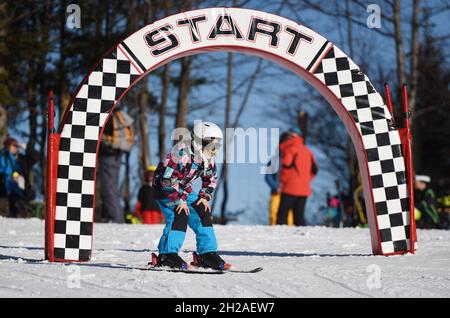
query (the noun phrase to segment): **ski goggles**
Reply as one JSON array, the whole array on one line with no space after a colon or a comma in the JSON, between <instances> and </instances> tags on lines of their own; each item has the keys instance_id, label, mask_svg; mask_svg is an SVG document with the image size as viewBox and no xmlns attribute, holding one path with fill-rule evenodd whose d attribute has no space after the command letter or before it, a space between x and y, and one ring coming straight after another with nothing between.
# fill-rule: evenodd
<instances>
[{"instance_id":1,"label":"ski goggles","mask_svg":"<svg viewBox=\"0 0 450 318\"><path fill-rule=\"evenodd\" d=\"M203 150L205 151L209 151L212 155L216 155L222 146L221 139L203 139L202 142Z\"/></svg>"}]
</instances>

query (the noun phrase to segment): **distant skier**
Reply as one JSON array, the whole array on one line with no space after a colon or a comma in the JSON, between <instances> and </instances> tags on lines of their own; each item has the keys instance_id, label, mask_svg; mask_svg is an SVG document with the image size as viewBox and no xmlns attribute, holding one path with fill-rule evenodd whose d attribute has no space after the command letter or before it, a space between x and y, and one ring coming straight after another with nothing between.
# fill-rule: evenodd
<instances>
[{"instance_id":1,"label":"distant skier","mask_svg":"<svg viewBox=\"0 0 450 318\"><path fill-rule=\"evenodd\" d=\"M134 142L133 119L118 106L111 115L111 119L105 124L99 151L99 178L101 182L102 215L103 222L124 223L125 219L125 212L120 202L122 195L119 185L120 175L120 170L122 163L123 155L131 152Z\"/></svg>"},{"instance_id":2,"label":"distant skier","mask_svg":"<svg viewBox=\"0 0 450 318\"><path fill-rule=\"evenodd\" d=\"M4 142L4 147L0 154L0 206L3 213L12 217L27 217L27 206L29 202L35 198L35 192L30 181L29 177L31 169L37 162L40 154L30 145L26 146L20 144L15 138L7 138ZM25 149L25 154L20 153L20 149Z\"/></svg>"},{"instance_id":3,"label":"distant skier","mask_svg":"<svg viewBox=\"0 0 450 318\"><path fill-rule=\"evenodd\" d=\"M197 250L199 255L197 264L201 267L217 269L226 269L230 266L217 254L217 243L212 224L211 211L209 204L216 186L216 166L213 160L221 146L223 138L222 132L218 126L209 122L200 122L195 125L191 132L191 140L183 140L177 143L171 153L168 154L164 162L159 163L154 179L153 185L155 192L155 197L162 210L166 220L166 225L158 246L159 253L158 260L158 265L184 269L188 267L186 262L178 255L184 241L188 225L196 233ZM194 193L191 186L193 181L200 177L202 181L202 187L198 194Z\"/></svg>"},{"instance_id":4,"label":"distant skier","mask_svg":"<svg viewBox=\"0 0 450 318\"><path fill-rule=\"evenodd\" d=\"M431 177L424 175L415 175L415 188L414 192L415 210L416 219L418 228L437 228L440 223L440 218L436 206L436 201L434 192L429 185L431 181Z\"/></svg>"},{"instance_id":5,"label":"distant skier","mask_svg":"<svg viewBox=\"0 0 450 318\"><path fill-rule=\"evenodd\" d=\"M297 226L305 225L304 218L304 212L307 198L311 193L310 183L318 173L318 167L313 154L309 148L305 145L302 131L298 127L291 130L291 137L280 144L281 166L280 178L282 195L277 218L277 224L282 225L287 224L288 209L293 209L294 213L294 224Z\"/></svg>"}]
</instances>

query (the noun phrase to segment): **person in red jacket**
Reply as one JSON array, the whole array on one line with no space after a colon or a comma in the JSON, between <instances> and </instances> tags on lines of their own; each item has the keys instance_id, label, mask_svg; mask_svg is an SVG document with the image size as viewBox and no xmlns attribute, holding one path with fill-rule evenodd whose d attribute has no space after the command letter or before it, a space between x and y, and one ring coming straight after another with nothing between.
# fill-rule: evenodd
<instances>
[{"instance_id":1,"label":"person in red jacket","mask_svg":"<svg viewBox=\"0 0 450 318\"><path fill-rule=\"evenodd\" d=\"M311 193L311 188L310 184L318 172L318 167L313 154L309 148L305 145L301 130L297 128L290 130L291 137L280 144L281 167L280 176L281 196L281 200L278 212L277 221L277 225L286 225L289 208L294 211L294 222L295 226L300 226L305 225L304 218L304 212L307 198Z\"/></svg>"},{"instance_id":2,"label":"person in red jacket","mask_svg":"<svg viewBox=\"0 0 450 318\"><path fill-rule=\"evenodd\" d=\"M160 208L154 198L154 192L152 184L154 176L154 172L156 171L156 166L149 166L147 169L145 179L145 184L140 188L138 196L138 201L136 205L136 216L141 220L143 224L158 224L162 223L164 219Z\"/></svg>"}]
</instances>

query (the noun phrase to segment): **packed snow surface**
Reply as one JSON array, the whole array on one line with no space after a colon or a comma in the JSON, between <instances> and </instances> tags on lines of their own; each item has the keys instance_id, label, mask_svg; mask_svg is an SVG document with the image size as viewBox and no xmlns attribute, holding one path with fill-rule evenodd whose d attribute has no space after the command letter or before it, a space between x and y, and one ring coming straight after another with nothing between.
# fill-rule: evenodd
<instances>
[{"instance_id":1,"label":"packed snow surface","mask_svg":"<svg viewBox=\"0 0 450 318\"><path fill-rule=\"evenodd\" d=\"M450 231L430 230L418 231L419 247L416 255L384 257L371 255L369 231L365 229L335 229L320 227L309 227L297 228L282 226L215 226L221 255L236 267L244 269L262 266L265 270L256 274L227 273L222 275L206 275L143 271L131 268L144 265L148 262L151 252L155 251L163 226L96 224L93 257L91 262L75 265L43 262L44 222L37 219L16 219L0 218L0 297L243 297L450 297ZM189 229L181 257L190 261L192 252L195 248L195 236Z\"/></svg>"}]
</instances>

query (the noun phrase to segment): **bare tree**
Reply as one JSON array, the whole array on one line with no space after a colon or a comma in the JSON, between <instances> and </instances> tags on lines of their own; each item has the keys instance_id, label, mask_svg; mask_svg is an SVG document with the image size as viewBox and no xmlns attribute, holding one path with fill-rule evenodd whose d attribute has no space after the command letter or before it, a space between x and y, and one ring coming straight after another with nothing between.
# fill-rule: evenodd
<instances>
[{"instance_id":1,"label":"bare tree","mask_svg":"<svg viewBox=\"0 0 450 318\"><path fill-rule=\"evenodd\" d=\"M170 86L170 63L164 66L162 74L162 85L161 100L159 110L158 136L159 150L159 157L160 161L164 161L165 152L166 124L165 119L166 115L166 111Z\"/></svg>"},{"instance_id":2,"label":"bare tree","mask_svg":"<svg viewBox=\"0 0 450 318\"><path fill-rule=\"evenodd\" d=\"M178 90L177 111L175 124L175 128L186 127L186 117L188 105L188 98L190 87L190 73L191 69L192 57L185 57L180 60L181 68L179 77Z\"/></svg>"},{"instance_id":3,"label":"bare tree","mask_svg":"<svg viewBox=\"0 0 450 318\"><path fill-rule=\"evenodd\" d=\"M3 144L8 135L8 116L6 111L2 105L0 103L0 145L4 145Z\"/></svg>"},{"instance_id":4,"label":"bare tree","mask_svg":"<svg viewBox=\"0 0 450 318\"><path fill-rule=\"evenodd\" d=\"M398 96L401 96L402 89L403 87L403 83L406 83L405 64L405 55L403 39L403 34L401 24L402 24L401 13L401 7L400 0L393 0L393 11L395 34L395 42L397 65L398 92Z\"/></svg>"},{"instance_id":5,"label":"bare tree","mask_svg":"<svg viewBox=\"0 0 450 318\"><path fill-rule=\"evenodd\" d=\"M221 207L221 224L226 224L225 216L227 203L228 199L228 159L229 153L228 151L233 140L229 140L229 136L225 136L225 145L224 160L221 177L223 181L223 197ZM231 111L232 96L233 76L233 53L228 53L227 64L227 88L225 116L225 128L229 128L231 123L230 121Z\"/></svg>"}]
</instances>

